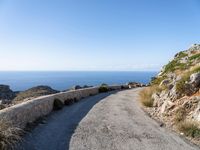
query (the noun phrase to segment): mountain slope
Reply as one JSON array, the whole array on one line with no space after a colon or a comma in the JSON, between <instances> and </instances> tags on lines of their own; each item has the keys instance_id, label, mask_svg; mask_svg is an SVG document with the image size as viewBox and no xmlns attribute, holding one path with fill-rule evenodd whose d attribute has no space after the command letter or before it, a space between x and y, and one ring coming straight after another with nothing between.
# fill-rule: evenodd
<instances>
[{"instance_id":1,"label":"mountain slope","mask_svg":"<svg viewBox=\"0 0 200 150\"><path fill-rule=\"evenodd\" d=\"M195 140L196 143L199 144L200 138L200 130L199 126L200 118L200 95L199 91L200 87L200 45L195 43L192 47L187 50L177 53L174 57L168 64L163 67L161 71L157 76L153 78L149 87L140 93L143 104L151 107L150 111L152 116L153 116L164 122L167 125L171 127L185 135Z\"/></svg>"}]
</instances>

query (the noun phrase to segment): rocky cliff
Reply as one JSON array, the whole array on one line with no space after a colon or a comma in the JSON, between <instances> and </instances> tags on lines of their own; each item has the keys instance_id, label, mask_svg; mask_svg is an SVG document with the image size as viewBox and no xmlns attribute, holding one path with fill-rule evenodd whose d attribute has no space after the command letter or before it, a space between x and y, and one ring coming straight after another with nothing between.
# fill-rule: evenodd
<instances>
[{"instance_id":1,"label":"rocky cliff","mask_svg":"<svg viewBox=\"0 0 200 150\"><path fill-rule=\"evenodd\" d=\"M200 131L199 127L200 117L200 44L195 44L187 50L182 51L176 54L172 60L168 64L163 67L161 71L157 76L153 78L151 82L151 86L149 87L151 103L147 105L152 107L151 111L151 115L155 117L155 116L161 120L166 124L173 127L181 129L180 124L187 121L191 122L195 121L195 131L192 130L191 137L195 137L197 130L198 132L198 138L200 138Z\"/></svg>"},{"instance_id":2,"label":"rocky cliff","mask_svg":"<svg viewBox=\"0 0 200 150\"><path fill-rule=\"evenodd\" d=\"M58 93L60 91L55 90L48 86L37 86L32 88L31 88L25 91L23 91L17 94L17 95L14 99L15 103L16 101L20 101L24 100L23 101L27 100L41 96L46 95Z\"/></svg>"}]
</instances>

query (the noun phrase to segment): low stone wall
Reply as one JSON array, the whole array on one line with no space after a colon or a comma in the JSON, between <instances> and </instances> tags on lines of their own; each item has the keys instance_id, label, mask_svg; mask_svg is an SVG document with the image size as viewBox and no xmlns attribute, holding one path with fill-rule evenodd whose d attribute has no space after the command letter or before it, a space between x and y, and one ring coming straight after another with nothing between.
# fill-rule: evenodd
<instances>
[{"instance_id":1,"label":"low stone wall","mask_svg":"<svg viewBox=\"0 0 200 150\"><path fill-rule=\"evenodd\" d=\"M53 109L53 107L54 99L57 98L64 102L65 101L71 99L75 99L79 100L86 97L93 95L95 95L99 93L98 87L93 87L91 88L90 88L75 90L65 92L61 92L56 94L49 95L36 98L29 101L24 102L10 107L2 110L0 110L0 119L5 119L11 121L12 121L13 124L21 128L23 128L28 124L26 123L30 123L41 117L49 114ZM121 86L109 86L109 89L114 90L120 90L121 88Z\"/></svg>"}]
</instances>

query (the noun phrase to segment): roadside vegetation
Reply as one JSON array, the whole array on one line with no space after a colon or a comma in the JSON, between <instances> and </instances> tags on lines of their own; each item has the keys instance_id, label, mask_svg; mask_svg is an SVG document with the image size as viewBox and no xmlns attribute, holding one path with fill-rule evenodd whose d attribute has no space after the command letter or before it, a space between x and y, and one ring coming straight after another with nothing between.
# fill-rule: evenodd
<instances>
[{"instance_id":1,"label":"roadside vegetation","mask_svg":"<svg viewBox=\"0 0 200 150\"><path fill-rule=\"evenodd\" d=\"M152 95L154 92L154 90L152 88L148 87L144 89L140 92L139 96L140 94L140 100L143 105L147 107L152 107L153 106L153 102Z\"/></svg>"},{"instance_id":2,"label":"roadside vegetation","mask_svg":"<svg viewBox=\"0 0 200 150\"><path fill-rule=\"evenodd\" d=\"M1 118L0 121L0 150L14 150L15 147L17 143L21 141L21 137L23 133L23 130L19 128L15 127L14 126L13 124L9 122L4 119Z\"/></svg>"},{"instance_id":3,"label":"roadside vegetation","mask_svg":"<svg viewBox=\"0 0 200 150\"><path fill-rule=\"evenodd\" d=\"M141 103L145 106L148 107L153 107L154 98L153 100L152 95L157 92L160 92L161 90L158 86L154 85L154 86L147 87L145 88L141 91L140 92L139 94Z\"/></svg>"},{"instance_id":4,"label":"roadside vegetation","mask_svg":"<svg viewBox=\"0 0 200 150\"><path fill-rule=\"evenodd\" d=\"M200 132L199 123L196 121L188 120L186 119L187 113L185 108L183 107L179 107L181 108L178 108L175 114L174 121L175 124L178 130L184 134L185 136L193 138L200 138Z\"/></svg>"},{"instance_id":5,"label":"roadside vegetation","mask_svg":"<svg viewBox=\"0 0 200 150\"><path fill-rule=\"evenodd\" d=\"M179 124L181 122L185 120L186 115L186 111L184 107L181 107L177 109L175 115L174 120L175 124Z\"/></svg>"},{"instance_id":6,"label":"roadside vegetation","mask_svg":"<svg viewBox=\"0 0 200 150\"><path fill-rule=\"evenodd\" d=\"M183 133L185 133L183 134L189 137L196 138L200 138L200 131L199 124L195 121L183 121L179 123L178 126L178 130Z\"/></svg>"},{"instance_id":7,"label":"roadside vegetation","mask_svg":"<svg viewBox=\"0 0 200 150\"><path fill-rule=\"evenodd\" d=\"M64 106L64 104L60 99L56 98L54 99L53 108L55 110L61 110Z\"/></svg>"},{"instance_id":8,"label":"roadside vegetation","mask_svg":"<svg viewBox=\"0 0 200 150\"><path fill-rule=\"evenodd\" d=\"M198 67L192 67L194 68L184 73L183 74L180 80L178 82L177 80L176 87L177 92L182 93L182 95L187 95L190 93L187 93L188 89L188 85L187 83L189 80L191 75L195 73L200 72L200 66L196 66Z\"/></svg>"},{"instance_id":9,"label":"roadside vegetation","mask_svg":"<svg viewBox=\"0 0 200 150\"><path fill-rule=\"evenodd\" d=\"M104 93L109 91L109 89L107 84L102 84L99 88L99 93Z\"/></svg>"}]
</instances>

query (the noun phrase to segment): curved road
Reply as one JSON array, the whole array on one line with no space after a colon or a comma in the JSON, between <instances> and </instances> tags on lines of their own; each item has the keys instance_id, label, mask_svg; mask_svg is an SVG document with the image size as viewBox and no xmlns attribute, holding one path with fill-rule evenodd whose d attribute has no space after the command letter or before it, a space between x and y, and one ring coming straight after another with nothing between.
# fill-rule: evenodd
<instances>
[{"instance_id":1,"label":"curved road","mask_svg":"<svg viewBox=\"0 0 200 150\"><path fill-rule=\"evenodd\" d=\"M75 150L198 150L199 148L182 139L178 135L160 127L159 124L147 116L140 107L138 101L138 93L140 89L134 89L117 92L118 93L110 93L102 94L87 98L82 101L50 115L47 120L47 124L43 124L35 128L32 133L28 135L25 139L27 142L23 144L24 149L31 150L68 150L66 149Z\"/></svg>"}]
</instances>

